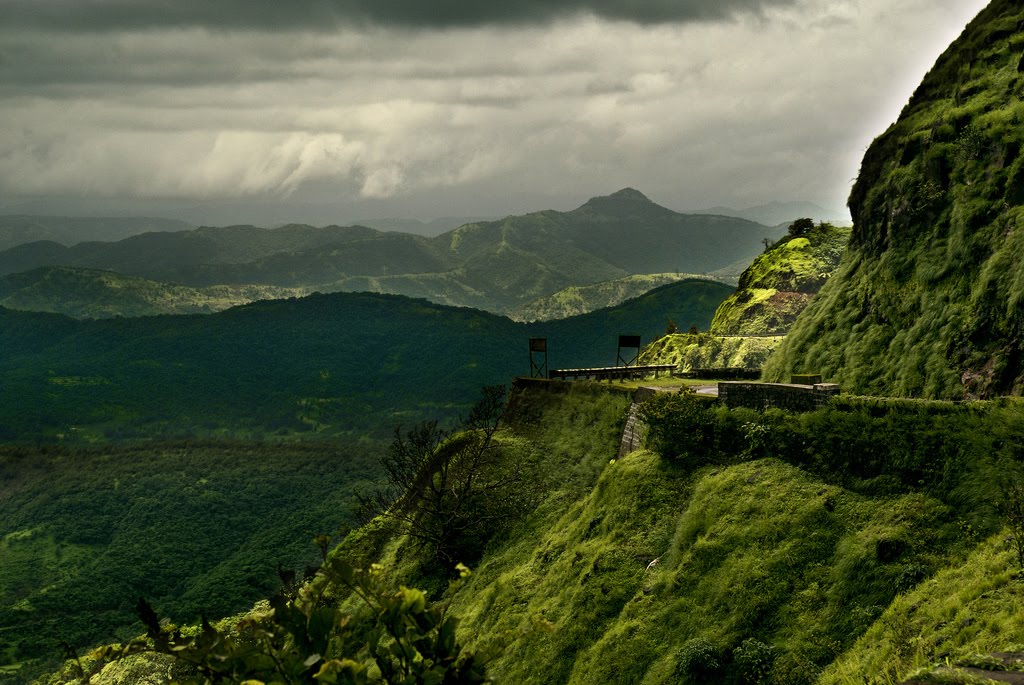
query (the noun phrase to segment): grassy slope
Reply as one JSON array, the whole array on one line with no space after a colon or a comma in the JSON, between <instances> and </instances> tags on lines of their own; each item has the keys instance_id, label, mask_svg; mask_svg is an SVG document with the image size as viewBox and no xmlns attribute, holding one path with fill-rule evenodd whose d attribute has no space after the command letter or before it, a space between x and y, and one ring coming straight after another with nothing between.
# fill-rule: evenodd
<instances>
[{"instance_id":1,"label":"grassy slope","mask_svg":"<svg viewBox=\"0 0 1024 685\"><path fill-rule=\"evenodd\" d=\"M1005 531L981 543L966 559L956 562L909 592L898 597L860 639L825 671L820 682L824 685L852 685L862 683L885 685L897 682L909 672L948 659L953 662L961 658L1021 648L1024 643L1024 590L1021 571L1015 567L1014 553L1005 544Z\"/></svg>"},{"instance_id":2,"label":"grassy slope","mask_svg":"<svg viewBox=\"0 0 1024 685\"><path fill-rule=\"evenodd\" d=\"M783 238L755 260L742 274L737 290L717 311L711 327L711 333L723 335L785 335L798 315L836 270L849 238L851 229L820 224L803 236Z\"/></svg>"},{"instance_id":3,"label":"grassy slope","mask_svg":"<svg viewBox=\"0 0 1024 685\"><path fill-rule=\"evenodd\" d=\"M747 369L757 369L761 367L783 340L783 336L758 336L722 337L707 333L677 333L662 337L644 348L641 360L647 364L674 364L682 371L686 372L696 369L742 368Z\"/></svg>"},{"instance_id":4,"label":"grassy slope","mask_svg":"<svg viewBox=\"0 0 1024 685\"><path fill-rule=\"evenodd\" d=\"M991 507L991 471L975 469L974 456L1024 434L1024 412L1013 403L972 408L903 404L847 414L761 415L748 410L718 411L716 416L745 434L753 422L770 429L757 451L786 443L786 431L802 425L814 439L769 457L727 453L719 463L689 469L645 449L616 460L619 436L630 400L628 393L592 384L555 384L551 390L526 388L513 399L510 428L502 439L532 454L533 483L544 491L541 505L491 542L466 585L448 600L460 622L460 638L474 648L498 639L508 645L490 670L500 683L631 683L894 684L919 665L949 656L1007 648L1020 641L1023 592ZM403 537L379 537L382 529L372 526L349 537L338 551L385 563L406 583L443 590L445 581L421 576L418 553ZM846 466L813 465L815 450L832 451ZM963 448L934 450L928 444L945 432ZM844 446L834 442L845 430L872 429ZM922 467L950 477L919 481L913 475ZM159 667L142 663L130 668L132 679ZM122 667L97 683L116 683ZM910 447L909 465L894 440ZM872 454L871 443L884 438L886 447Z\"/></svg>"},{"instance_id":5,"label":"grassy slope","mask_svg":"<svg viewBox=\"0 0 1024 685\"><path fill-rule=\"evenodd\" d=\"M802 316L779 353L764 370L774 380L796 371L818 372L852 390L865 393L933 397L987 396L1024 390L1024 318L1019 305L1024 295L1024 282L1017 267L1024 252L1024 156L1020 155L1024 139L1024 73L1020 71L1024 9L1009 0L994 0L935 64L895 124L869 147L849 202L856 227L839 272Z\"/></svg>"},{"instance_id":6,"label":"grassy slope","mask_svg":"<svg viewBox=\"0 0 1024 685\"><path fill-rule=\"evenodd\" d=\"M986 503L969 503L962 491L952 499L915 487L900 487L886 478L845 482L837 475L822 478L794 465L802 455L742 460L690 471L643 450L615 460L628 398L578 385L563 394L529 390L513 431L544 455L538 480L552 483L543 504L508 535L492 543L467 586L452 599L452 610L460 617L462 638L475 647L505 635L512 641L492 670L501 683L613 683L757 682L778 684L884 682L944 653L1003 647L1019 640L1019 580L999 536L979 545L975 530L992 530L994 523ZM399 539L386 543L383 561L416 584L416 555ZM703 650L720 665L712 676L688 677L687 660ZM769 650L759 681L741 646L751 638ZM1020 428L1020 413L993 419ZM759 645L747 642L748 655ZM963 520L974 516L975 529Z\"/></svg>"},{"instance_id":7,"label":"grassy slope","mask_svg":"<svg viewBox=\"0 0 1024 685\"><path fill-rule=\"evenodd\" d=\"M819 223L804 236L784 238L754 260L741 275L738 288L717 308L709 333L678 333L662 337L646 347L642 357L646 364L676 364L682 371L725 367L760 369L780 344L789 328L825 282L834 274L851 230Z\"/></svg>"}]
</instances>

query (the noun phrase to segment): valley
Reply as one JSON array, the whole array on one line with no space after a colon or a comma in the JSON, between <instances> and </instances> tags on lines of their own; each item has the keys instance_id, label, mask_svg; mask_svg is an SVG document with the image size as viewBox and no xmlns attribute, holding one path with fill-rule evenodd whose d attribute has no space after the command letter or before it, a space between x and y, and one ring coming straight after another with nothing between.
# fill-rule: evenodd
<instances>
[{"instance_id":1,"label":"valley","mask_svg":"<svg viewBox=\"0 0 1024 685\"><path fill-rule=\"evenodd\" d=\"M877 56L857 79L838 69L878 49L866 27L919 51L898 20L911 10L812 3L692 4L682 9L584 4L576 8L446 8L318 8L315 25L263 9L236 25L229 4L196 21L195 10L139 5L112 24L89 7L76 16L110 37L110 64L144 54L126 74L170 102L178 89L201 102L201 111L127 90L163 117L125 109L133 131L70 152L61 141L38 142L25 118L0 153L0 179L10 149L25 168L46 168L10 190L28 207L50 182L58 208L76 193L98 206L179 207L182 218L252 203L237 219L310 201L301 217L344 207L345 214L504 217L464 221L392 219L369 225L198 226L179 219L0 216L0 682L4 685L160 685L182 682L350 684L475 683L662 685L963 685L1024 680L1024 250L1019 225L1024 218L1024 8L1010 0L991 0L934 63L894 122L867 147L849 197L852 228L820 204L782 201L840 168L828 140L850 125L846 112L894 66ZM620 335L641 339L636 363L672 371L657 378L553 380L536 370L621 366ZM646 180L669 206L719 206L698 215L675 212L632 187L581 201L593 173L609 188ZM111 176L106 164L157 140L147 128L172 131L173 146ZM30 39L41 26L59 36L62 18L20 5ZM209 82L175 58L178 41L202 46L193 61L209 63ZM71 103L62 126L102 108L61 91ZM18 108L48 102L23 73ZM572 209L504 212L535 196ZM24 59L0 30L1 71ZM83 29L60 55L84 55L92 34ZM915 28L942 24L924 4L912 11ZM210 125L224 101L238 130ZM799 406L775 401L772 393L815 393ZM213 34L240 58L227 61L205 41ZM572 127L537 119L540 110L560 113ZM88 168L96 185L74 182L77 165ZM88 92L118 78L93 72Z\"/></svg>"}]
</instances>

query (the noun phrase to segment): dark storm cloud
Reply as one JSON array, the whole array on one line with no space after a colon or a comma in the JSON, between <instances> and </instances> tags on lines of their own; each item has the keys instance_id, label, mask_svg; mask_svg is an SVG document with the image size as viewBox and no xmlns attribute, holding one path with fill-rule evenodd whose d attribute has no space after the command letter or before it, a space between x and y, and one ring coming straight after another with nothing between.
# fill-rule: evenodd
<instances>
[{"instance_id":1,"label":"dark storm cloud","mask_svg":"<svg viewBox=\"0 0 1024 685\"><path fill-rule=\"evenodd\" d=\"M725 19L741 13L757 13L769 7L793 5L796 0L504 0L497 2L489 0L305 0L86 0L0 0L0 26L26 26L61 30L94 31L180 27L203 27L226 30L331 29L353 22L394 26L444 28L499 24L534 24L577 14L592 14L605 18L651 24Z\"/></svg>"}]
</instances>

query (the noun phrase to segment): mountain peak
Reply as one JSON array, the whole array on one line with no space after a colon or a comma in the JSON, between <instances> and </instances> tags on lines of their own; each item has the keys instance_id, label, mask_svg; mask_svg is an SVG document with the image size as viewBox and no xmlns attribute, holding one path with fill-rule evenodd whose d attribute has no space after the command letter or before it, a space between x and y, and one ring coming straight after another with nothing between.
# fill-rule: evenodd
<instances>
[{"instance_id":1,"label":"mountain peak","mask_svg":"<svg viewBox=\"0 0 1024 685\"><path fill-rule=\"evenodd\" d=\"M649 198L639 191L630 187L626 187L606 197L609 199L650 202Z\"/></svg>"},{"instance_id":2,"label":"mountain peak","mask_svg":"<svg viewBox=\"0 0 1024 685\"><path fill-rule=\"evenodd\" d=\"M592 198L577 210L592 211L617 215L629 214L633 215L639 213L645 215L653 211L663 213L671 211L656 204L638 190L627 187L609 195Z\"/></svg>"}]
</instances>

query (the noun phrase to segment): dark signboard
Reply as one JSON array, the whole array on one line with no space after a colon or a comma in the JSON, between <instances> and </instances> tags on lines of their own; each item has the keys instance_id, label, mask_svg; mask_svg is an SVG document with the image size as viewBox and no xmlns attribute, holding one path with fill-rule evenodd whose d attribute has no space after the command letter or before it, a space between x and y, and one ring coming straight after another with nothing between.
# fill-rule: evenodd
<instances>
[{"instance_id":1,"label":"dark signboard","mask_svg":"<svg viewBox=\"0 0 1024 685\"><path fill-rule=\"evenodd\" d=\"M635 335L619 335L619 348L641 348L641 336Z\"/></svg>"}]
</instances>

